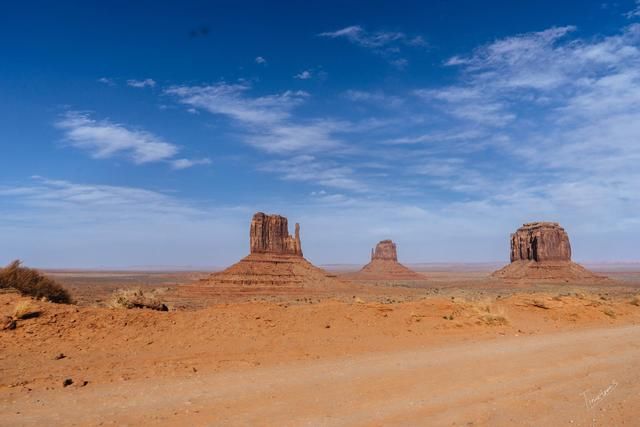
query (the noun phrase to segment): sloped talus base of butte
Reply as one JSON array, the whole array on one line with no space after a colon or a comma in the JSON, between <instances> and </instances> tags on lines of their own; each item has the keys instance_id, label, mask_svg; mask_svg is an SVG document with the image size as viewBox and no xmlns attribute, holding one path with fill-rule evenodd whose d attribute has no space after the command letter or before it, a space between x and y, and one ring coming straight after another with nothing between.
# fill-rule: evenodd
<instances>
[{"instance_id":1,"label":"sloped talus base of butte","mask_svg":"<svg viewBox=\"0 0 640 427\"><path fill-rule=\"evenodd\" d=\"M510 281L534 281L576 283L605 283L610 282L610 279L596 274L588 270L575 262L567 261L550 261L540 262L523 260L519 260L511 263L501 269L494 272L490 277Z\"/></svg>"},{"instance_id":2,"label":"sloped talus base of butte","mask_svg":"<svg viewBox=\"0 0 640 427\"><path fill-rule=\"evenodd\" d=\"M332 291L347 285L323 270L315 266L300 256L254 253L244 258L235 264L220 272L212 274L206 278L182 288L192 294L247 294L266 295L306 293L316 291Z\"/></svg>"},{"instance_id":3,"label":"sloped talus base of butte","mask_svg":"<svg viewBox=\"0 0 640 427\"><path fill-rule=\"evenodd\" d=\"M415 272L398 262L393 260L375 259L366 265L358 272L345 276L350 279L361 280L425 280L427 277Z\"/></svg>"}]
</instances>

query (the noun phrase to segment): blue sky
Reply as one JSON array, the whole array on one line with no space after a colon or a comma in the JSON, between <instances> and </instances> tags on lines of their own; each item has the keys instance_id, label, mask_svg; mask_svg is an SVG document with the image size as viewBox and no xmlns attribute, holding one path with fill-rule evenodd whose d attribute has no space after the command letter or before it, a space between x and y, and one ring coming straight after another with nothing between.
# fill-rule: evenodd
<instances>
[{"instance_id":1,"label":"blue sky","mask_svg":"<svg viewBox=\"0 0 640 427\"><path fill-rule=\"evenodd\" d=\"M0 263L16 258L41 267L225 266L248 253L248 223L254 211L280 213L301 224L303 250L315 263L364 263L377 240L394 238L403 262L458 262L507 261L509 236L523 221L558 220L570 233L575 259L583 261L639 260L640 222L640 2L542 1L322 2L175 2L161 5L156 2L15 2L3 5L0 21Z\"/></svg>"}]
</instances>

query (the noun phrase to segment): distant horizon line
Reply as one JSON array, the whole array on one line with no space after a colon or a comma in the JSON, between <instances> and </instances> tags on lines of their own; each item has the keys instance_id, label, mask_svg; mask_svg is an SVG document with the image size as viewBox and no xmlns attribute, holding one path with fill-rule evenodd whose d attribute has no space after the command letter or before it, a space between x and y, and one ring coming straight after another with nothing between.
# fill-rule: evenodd
<instances>
[{"instance_id":1,"label":"distant horizon line","mask_svg":"<svg viewBox=\"0 0 640 427\"><path fill-rule=\"evenodd\" d=\"M72 267L50 267L28 266L30 267L45 271L58 272L72 272L76 271L97 272L163 272L167 273L174 272L204 272L215 271L226 268L235 263L224 265L145 265L119 266ZM398 261L407 266L443 266L452 265L462 266L466 265L485 266L499 266L508 264L510 261L439 261L417 262L406 262ZM596 266L597 265L640 265L640 260L610 261L599 261L591 260L589 261L573 261L580 264ZM366 263L318 263L318 267L360 267L366 264Z\"/></svg>"}]
</instances>

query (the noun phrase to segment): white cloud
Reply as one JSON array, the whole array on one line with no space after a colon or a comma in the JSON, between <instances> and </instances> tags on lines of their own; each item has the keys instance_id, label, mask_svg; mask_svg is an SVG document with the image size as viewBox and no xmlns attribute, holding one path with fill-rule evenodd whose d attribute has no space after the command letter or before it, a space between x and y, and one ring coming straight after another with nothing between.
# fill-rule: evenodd
<instances>
[{"instance_id":1,"label":"white cloud","mask_svg":"<svg viewBox=\"0 0 640 427\"><path fill-rule=\"evenodd\" d=\"M400 106L404 103L404 99L398 96L388 95L381 91L348 90L342 95L346 98L355 102L365 102L374 104L388 108L396 108Z\"/></svg>"},{"instance_id":2,"label":"white cloud","mask_svg":"<svg viewBox=\"0 0 640 427\"><path fill-rule=\"evenodd\" d=\"M90 118L88 113L73 111L68 111L55 125L65 131L65 138L72 146L89 151L94 158L108 158L118 154L124 154L135 163L140 164L165 160L174 156L178 151L178 147L146 131L128 129L121 125L106 120L98 121Z\"/></svg>"},{"instance_id":3,"label":"white cloud","mask_svg":"<svg viewBox=\"0 0 640 427\"><path fill-rule=\"evenodd\" d=\"M468 195L469 201L458 202L462 208L482 214L516 217L516 213L529 218L556 218L588 233L595 229L619 232L624 229L634 232L633 218L640 206L640 173L637 166L640 159L640 82L640 25L633 24L612 35L584 40L572 37L575 27L550 28L544 31L505 38L475 49L470 55L453 57L445 65L458 67L462 73L457 84L414 91L430 113L437 117L439 127L447 131L426 133L412 138L405 137L390 139L390 143L427 144L424 156L411 167L411 173L423 173L431 178L428 184ZM482 149L482 154L463 150ZM456 209L455 204L449 204L448 209ZM446 150L439 149L446 142Z\"/></svg>"},{"instance_id":4,"label":"white cloud","mask_svg":"<svg viewBox=\"0 0 640 427\"><path fill-rule=\"evenodd\" d=\"M312 72L309 70L305 70L295 75L294 78L302 80L312 79Z\"/></svg>"},{"instance_id":5,"label":"white cloud","mask_svg":"<svg viewBox=\"0 0 640 427\"><path fill-rule=\"evenodd\" d=\"M382 56L388 60L390 64L399 69L405 69L409 62L404 58L399 58L402 47L419 47L423 48L428 45L422 36L410 37L403 32L385 31L369 32L360 26L356 25L347 27L331 32L322 32L317 36L334 39L343 38L356 45L370 50L375 53Z\"/></svg>"},{"instance_id":6,"label":"white cloud","mask_svg":"<svg viewBox=\"0 0 640 427\"><path fill-rule=\"evenodd\" d=\"M106 120L93 120L87 112L68 111L55 123L56 127L64 131L65 139L70 145L89 152L93 158L100 159L110 158L120 154L136 164L170 161L175 166L176 160L172 158L178 153L179 149L176 145L165 141L159 137L143 130L130 129L122 125ZM191 161L190 166L203 163L197 161ZM177 164L185 165L184 161Z\"/></svg>"},{"instance_id":7,"label":"white cloud","mask_svg":"<svg viewBox=\"0 0 640 427\"><path fill-rule=\"evenodd\" d=\"M449 87L442 89L425 90L423 89L414 91L415 95L428 102L435 100L444 101L446 104L439 107L440 111L447 112L458 118L481 124L499 127L503 126L517 118L515 114L507 109L503 101L496 98L492 98L490 92L484 93L481 88L470 87Z\"/></svg>"},{"instance_id":8,"label":"white cloud","mask_svg":"<svg viewBox=\"0 0 640 427\"><path fill-rule=\"evenodd\" d=\"M304 101L309 95L302 91L286 91L280 94L252 98L245 95L250 87L244 84L231 84L221 83L216 85L196 86L172 86L164 92L177 97L181 103L207 111L211 113L225 115L241 122L258 125L280 122L290 117L290 110Z\"/></svg>"},{"instance_id":9,"label":"white cloud","mask_svg":"<svg viewBox=\"0 0 640 427\"><path fill-rule=\"evenodd\" d=\"M310 155L302 155L283 160L277 160L269 162L262 167L262 171L277 172L281 173L284 180L289 180L307 182L321 186L361 192L366 192L369 188L357 179L353 169L349 167L340 165L334 162L318 159Z\"/></svg>"},{"instance_id":10,"label":"white cloud","mask_svg":"<svg viewBox=\"0 0 640 427\"><path fill-rule=\"evenodd\" d=\"M543 89L557 87L566 81L566 69L573 66L566 54L572 52L563 46L557 46L558 41L576 29L572 26L550 28L540 32L528 33L499 40L475 50L471 56L466 57L454 56L447 61L445 65L454 66L464 66L466 71L470 73L477 73L473 76L484 81L496 80L506 87L518 88L519 87Z\"/></svg>"},{"instance_id":11,"label":"white cloud","mask_svg":"<svg viewBox=\"0 0 640 427\"><path fill-rule=\"evenodd\" d=\"M343 130L342 124L328 120L307 121L300 123L293 119L291 112L294 108L303 103L310 95L303 91L286 91L280 94L255 97L248 96L249 86L238 84L222 84L203 86L178 86L167 89L166 93L178 97L180 102L212 113L230 117L245 128L244 142L271 153L315 152L338 147L342 144L332 135Z\"/></svg>"},{"instance_id":12,"label":"white cloud","mask_svg":"<svg viewBox=\"0 0 640 427\"><path fill-rule=\"evenodd\" d=\"M54 180L39 176L32 176L32 182L24 186L9 188L0 187L0 197L18 197L25 206L47 209L58 208L63 210L69 208L84 210L90 210L101 216L111 216L116 211L123 216L142 216L146 213L153 213L189 215L200 213L196 208L185 206L171 197L162 193L133 187L86 184L78 184L63 180ZM87 217L86 220L95 220L95 218ZM135 206L137 209L128 209Z\"/></svg>"},{"instance_id":13,"label":"white cloud","mask_svg":"<svg viewBox=\"0 0 640 427\"><path fill-rule=\"evenodd\" d=\"M18 257L35 267L132 268L170 268L174 267L199 268L221 267L246 255L246 242L244 238L254 207L232 206L210 206L187 199L173 191L158 191L136 187L75 182L35 177L31 181L9 186L0 184L0 231L7 245L0 245L0 265ZM211 245L212 237L227 243L218 247Z\"/></svg>"},{"instance_id":14,"label":"white cloud","mask_svg":"<svg viewBox=\"0 0 640 427\"><path fill-rule=\"evenodd\" d=\"M636 5L634 9L626 13L625 15L628 19L632 19L638 17L640 17L640 0L636 0Z\"/></svg>"},{"instance_id":15,"label":"white cloud","mask_svg":"<svg viewBox=\"0 0 640 427\"><path fill-rule=\"evenodd\" d=\"M408 60L404 58L400 58L392 60L389 62L396 68L400 70L402 70L406 68L409 64Z\"/></svg>"},{"instance_id":16,"label":"white cloud","mask_svg":"<svg viewBox=\"0 0 640 427\"><path fill-rule=\"evenodd\" d=\"M322 37L333 38L345 38L352 43L367 48L383 48L397 43L401 43L416 46L426 46L426 43L422 37L417 37L409 38L405 33L399 32L390 32L380 31L371 33L365 30L360 25L346 27L332 32L323 32L318 35Z\"/></svg>"},{"instance_id":17,"label":"white cloud","mask_svg":"<svg viewBox=\"0 0 640 427\"><path fill-rule=\"evenodd\" d=\"M132 87L139 88L151 87L155 87L156 83L153 79L147 78L148 79L141 80L137 80L133 79L127 80L127 85Z\"/></svg>"},{"instance_id":18,"label":"white cloud","mask_svg":"<svg viewBox=\"0 0 640 427\"><path fill-rule=\"evenodd\" d=\"M211 160L207 158L199 159L192 159L180 158L182 159L171 160L171 164L173 168L178 170L185 169L192 167L196 165L206 165L211 164Z\"/></svg>"},{"instance_id":19,"label":"white cloud","mask_svg":"<svg viewBox=\"0 0 640 427\"><path fill-rule=\"evenodd\" d=\"M575 27L568 26L508 37L477 48L469 56L456 56L449 59L445 65L461 67L464 83L444 88L418 90L414 93L427 101L440 100L445 101L444 110L461 119L483 125L502 127L518 119L519 109L512 107L527 102L534 107L546 107L565 102L577 102L581 92L596 81L604 83L625 68L637 61L639 56L638 43L640 36L640 25L632 25L619 34L591 41L567 40L568 35L575 31Z\"/></svg>"},{"instance_id":20,"label":"white cloud","mask_svg":"<svg viewBox=\"0 0 640 427\"><path fill-rule=\"evenodd\" d=\"M98 82L110 86L114 86L116 85L115 81L112 78L102 77L98 79Z\"/></svg>"},{"instance_id":21,"label":"white cloud","mask_svg":"<svg viewBox=\"0 0 640 427\"><path fill-rule=\"evenodd\" d=\"M389 144L409 144L430 143L477 140L485 138L488 136L487 132L478 129L462 130L457 130L447 132L432 132L413 137L403 137L391 139L385 142Z\"/></svg>"},{"instance_id":22,"label":"white cloud","mask_svg":"<svg viewBox=\"0 0 640 427\"><path fill-rule=\"evenodd\" d=\"M260 56L259 56L255 58L255 62L258 64L266 64L267 62L267 61L264 57Z\"/></svg>"},{"instance_id":23,"label":"white cloud","mask_svg":"<svg viewBox=\"0 0 640 427\"><path fill-rule=\"evenodd\" d=\"M304 152L306 153L319 152L340 147L341 143L332 135L337 131L342 130L343 126L341 123L324 120L319 120L300 125L291 123L275 124L270 125L267 132L256 132L246 136L246 142L267 152L274 153Z\"/></svg>"}]
</instances>

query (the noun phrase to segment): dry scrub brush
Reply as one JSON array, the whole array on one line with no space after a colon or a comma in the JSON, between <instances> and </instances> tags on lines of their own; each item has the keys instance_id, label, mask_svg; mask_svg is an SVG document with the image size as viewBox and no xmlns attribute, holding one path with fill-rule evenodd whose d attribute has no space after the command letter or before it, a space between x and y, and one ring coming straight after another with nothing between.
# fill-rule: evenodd
<instances>
[{"instance_id":1,"label":"dry scrub brush","mask_svg":"<svg viewBox=\"0 0 640 427\"><path fill-rule=\"evenodd\" d=\"M0 288L14 288L23 295L31 296L39 299L43 298L54 303L72 303L71 297L67 290L53 280L43 275L36 270L21 266L21 261L17 260L0 270Z\"/></svg>"},{"instance_id":2,"label":"dry scrub brush","mask_svg":"<svg viewBox=\"0 0 640 427\"><path fill-rule=\"evenodd\" d=\"M31 301L22 301L15 306L13 314L13 319L18 320L23 320L40 316L40 311L32 305Z\"/></svg>"},{"instance_id":3,"label":"dry scrub brush","mask_svg":"<svg viewBox=\"0 0 640 427\"><path fill-rule=\"evenodd\" d=\"M16 329L18 320L24 320L33 318L38 316L42 313L35 307L34 307L30 301L22 301L17 304L14 308L12 316L5 316L0 322L0 330L12 330Z\"/></svg>"},{"instance_id":4,"label":"dry scrub brush","mask_svg":"<svg viewBox=\"0 0 640 427\"><path fill-rule=\"evenodd\" d=\"M469 302L468 306L475 312L475 316L478 318L479 322L492 326L499 326L508 325L509 321L503 308L495 305L491 300L485 299L485 300Z\"/></svg>"},{"instance_id":5,"label":"dry scrub brush","mask_svg":"<svg viewBox=\"0 0 640 427\"><path fill-rule=\"evenodd\" d=\"M107 305L112 308L122 308L126 309L139 308L144 308L161 311L168 311L167 306L161 302L153 292L146 292L139 288L133 289L117 289L112 295Z\"/></svg>"}]
</instances>

